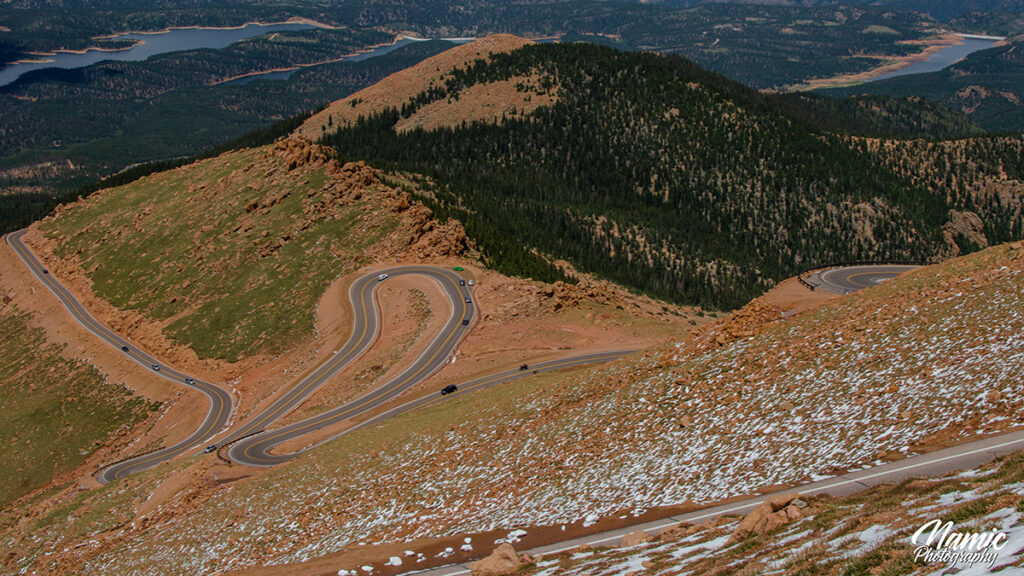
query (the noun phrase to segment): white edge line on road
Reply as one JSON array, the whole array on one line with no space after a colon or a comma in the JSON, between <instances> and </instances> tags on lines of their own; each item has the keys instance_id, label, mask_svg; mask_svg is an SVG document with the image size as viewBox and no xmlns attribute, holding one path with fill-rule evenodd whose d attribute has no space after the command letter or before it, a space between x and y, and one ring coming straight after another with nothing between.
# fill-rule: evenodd
<instances>
[{"instance_id":1,"label":"white edge line on road","mask_svg":"<svg viewBox=\"0 0 1024 576\"><path fill-rule=\"evenodd\" d=\"M904 466L886 470L853 479L847 479L808 490L803 493L811 494L877 477L900 472L928 465L964 457L988 451L998 450L1017 444L1024 443L1024 437L1013 440L935 459L927 459ZM766 494L751 501L728 508L694 516L686 515L686 521L701 520L713 517L717 517L757 506L773 494ZM674 517L670 517L671 521L646 529L646 531L660 531L681 523L683 515ZM576 548L582 544L574 544L557 549L537 553L533 556L548 556L562 553ZM616 535L590 540L584 543L590 545L597 545L622 539L622 535ZM447 576L455 576L472 573L469 569L463 568L460 572L448 572ZM800 488L793 488L792 492L800 492ZM927 454L921 457L927 458Z\"/></svg>"}]
</instances>

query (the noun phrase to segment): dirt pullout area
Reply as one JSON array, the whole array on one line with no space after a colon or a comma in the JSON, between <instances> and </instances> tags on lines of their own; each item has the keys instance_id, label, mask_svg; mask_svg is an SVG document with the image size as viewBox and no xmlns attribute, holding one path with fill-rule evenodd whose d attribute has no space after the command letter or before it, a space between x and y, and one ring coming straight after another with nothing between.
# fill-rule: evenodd
<instances>
[{"instance_id":1,"label":"dirt pullout area","mask_svg":"<svg viewBox=\"0 0 1024 576\"><path fill-rule=\"evenodd\" d=\"M461 68L478 59L485 58L496 52L508 52L533 42L509 34L497 34L459 46L427 59L414 66L391 75L376 84L331 104L327 108L308 119L295 133L311 139L319 139L326 132L356 121L361 116L369 116L390 107L398 108L410 98L428 89L435 83L439 84L444 74L455 68Z\"/></svg>"},{"instance_id":2,"label":"dirt pullout area","mask_svg":"<svg viewBox=\"0 0 1024 576\"><path fill-rule=\"evenodd\" d=\"M862 83L878 77L887 74L903 69L915 63L928 60L932 55L946 47L963 44L963 38L957 34L949 33L933 39L906 42L906 44L922 45L926 47L921 52L905 56L877 55L860 55L855 57L884 60L885 64L862 72L826 78L813 79L801 85L791 87L791 91L810 91L819 89L840 87Z\"/></svg>"},{"instance_id":3,"label":"dirt pullout area","mask_svg":"<svg viewBox=\"0 0 1024 576\"><path fill-rule=\"evenodd\" d=\"M64 348L63 355L68 358L82 360L95 366L108 381L124 383L135 393L151 401L160 401L163 407L127 433L120 436L115 444L98 448L83 464L74 475L85 485L95 485L94 472L107 464L137 453L176 443L189 435L205 417L208 401L201 393L184 388L157 376L132 361L96 337L72 319L60 302L32 274L5 241L0 248L0 292L20 309L34 314L31 324L44 330L48 340Z\"/></svg>"}]
</instances>

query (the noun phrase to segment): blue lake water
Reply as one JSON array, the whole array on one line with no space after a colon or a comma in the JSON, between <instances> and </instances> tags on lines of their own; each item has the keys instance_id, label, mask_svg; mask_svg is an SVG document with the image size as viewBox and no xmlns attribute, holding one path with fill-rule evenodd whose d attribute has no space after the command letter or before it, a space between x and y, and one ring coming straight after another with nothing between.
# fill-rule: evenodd
<instances>
[{"instance_id":1,"label":"blue lake water","mask_svg":"<svg viewBox=\"0 0 1024 576\"><path fill-rule=\"evenodd\" d=\"M0 86L9 84L28 71L54 67L67 69L84 67L103 61L141 61L155 55L169 52L207 48L214 49L224 48L237 41L256 36L276 32L308 30L316 26L302 23L280 23L276 24L249 24L243 27L230 29L196 28L173 29L156 33L131 33L112 36L116 38L142 41L128 49L113 51L104 51L91 49L83 53L59 52L51 56L30 57L41 62L18 62L0 70Z\"/></svg>"},{"instance_id":2,"label":"blue lake water","mask_svg":"<svg viewBox=\"0 0 1024 576\"><path fill-rule=\"evenodd\" d=\"M868 82L912 74L935 72L941 70L958 62L973 52L993 47L1002 38L988 38L964 37L962 45L948 46L932 54L927 60L914 63L902 69L873 78Z\"/></svg>"}]
</instances>

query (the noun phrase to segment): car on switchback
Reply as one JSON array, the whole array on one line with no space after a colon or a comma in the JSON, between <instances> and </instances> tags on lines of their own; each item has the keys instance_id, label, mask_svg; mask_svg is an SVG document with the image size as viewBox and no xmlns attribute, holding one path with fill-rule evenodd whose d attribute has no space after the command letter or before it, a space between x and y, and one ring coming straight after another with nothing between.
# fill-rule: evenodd
<instances>
[{"instance_id":1,"label":"car on switchback","mask_svg":"<svg viewBox=\"0 0 1024 576\"><path fill-rule=\"evenodd\" d=\"M382 273L377 276L377 280L380 282L386 280L389 276L389 275L385 273Z\"/></svg>"}]
</instances>

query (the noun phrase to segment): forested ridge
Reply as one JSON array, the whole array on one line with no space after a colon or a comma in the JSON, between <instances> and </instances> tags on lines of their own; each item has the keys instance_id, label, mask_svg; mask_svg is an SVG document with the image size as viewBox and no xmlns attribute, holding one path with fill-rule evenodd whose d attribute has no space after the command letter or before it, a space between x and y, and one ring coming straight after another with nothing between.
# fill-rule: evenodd
<instances>
[{"instance_id":1,"label":"forested ridge","mask_svg":"<svg viewBox=\"0 0 1024 576\"><path fill-rule=\"evenodd\" d=\"M1001 239L1020 237L1020 202L993 196L977 202L978 187L962 186L963 193L947 193L945 182L967 181L961 173L979 161L1009 178L1019 162L1019 138L999 146L974 145L961 148L962 163L939 160L944 145L873 146L869 140L825 132L802 119L786 116L778 106L756 92L679 57L617 51L589 44L532 45L448 74L444 81L400 107L369 117L326 137L343 159L364 159L381 168L424 174L434 185L423 196L440 214L460 218L494 267L508 273L545 277L544 261L563 258L581 269L655 296L679 302L724 308L740 305L775 282L807 266L831 261L936 258L973 245L948 226L951 210L975 210ZM524 115L510 109L498 124L477 122L433 130L394 131L394 124L432 102L457 99L468 86L526 76L539 79L520 91L558 90L556 103ZM927 178L914 172L914 166L928 166Z\"/></svg>"}]
</instances>

